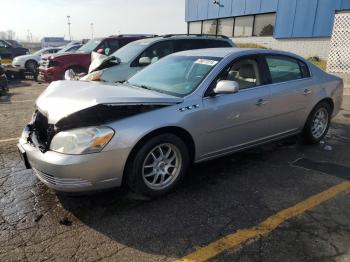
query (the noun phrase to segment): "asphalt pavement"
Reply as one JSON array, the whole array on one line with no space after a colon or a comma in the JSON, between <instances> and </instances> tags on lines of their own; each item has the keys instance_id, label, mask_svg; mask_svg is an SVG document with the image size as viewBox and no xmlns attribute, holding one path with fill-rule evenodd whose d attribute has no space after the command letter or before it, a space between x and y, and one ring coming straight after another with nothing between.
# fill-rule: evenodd
<instances>
[{"instance_id":1,"label":"asphalt pavement","mask_svg":"<svg viewBox=\"0 0 350 262\"><path fill-rule=\"evenodd\" d=\"M334 120L328 135L319 145L309 146L303 145L297 137L262 146L251 150L197 165L192 167L182 186L173 193L161 198L152 200L139 196L123 188L87 195L73 195L59 194L49 189L34 177L31 170L26 170L17 153L16 143L23 127L30 120L36 98L48 85L28 81L11 84L9 95L0 98L0 261L43 261L47 260L68 261L175 261L200 251L207 251L212 243L246 229L253 229L267 219L324 192L350 180L350 93L346 93L342 110ZM280 224L263 235L257 235L245 241L241 241L233 248L223 246L208 261L350 261L350 190L343 190L316 205L304 210L297 215L280 219Z\"/></svg>"}]
</instances>

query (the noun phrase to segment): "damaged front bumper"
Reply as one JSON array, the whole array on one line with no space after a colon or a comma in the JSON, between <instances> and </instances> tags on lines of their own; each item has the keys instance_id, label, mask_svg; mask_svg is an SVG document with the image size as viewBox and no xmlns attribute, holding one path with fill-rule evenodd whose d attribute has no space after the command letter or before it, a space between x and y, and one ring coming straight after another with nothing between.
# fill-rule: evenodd
<instances>
[{"instance_id":1,"label":"damaged front bumper","mask_svg":"<svg viewBox=\"0 0 350 262\"><path fill-rule=\"evenodd\" d=\"M63 154L52 151L43 152L32 144L22 137L17 145L22 159L27 168L31 168L36 176L45 184L49 187L57 191L74 192L91 191L109 188L117 187L122 184L122 180L124 167L127 157L127 153L124 149L108 151L103 151L99 153L82 155L71 155Z\"/></svg>"}]
</instances>

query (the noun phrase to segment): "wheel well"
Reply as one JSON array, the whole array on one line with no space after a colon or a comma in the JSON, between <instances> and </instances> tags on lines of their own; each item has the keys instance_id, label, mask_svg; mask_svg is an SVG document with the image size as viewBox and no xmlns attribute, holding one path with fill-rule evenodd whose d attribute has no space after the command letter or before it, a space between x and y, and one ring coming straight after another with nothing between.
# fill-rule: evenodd
<instances>
[{"instance_id":1,"label":"wheel well","mask_svg":"<svg viewBox=\"0 0 350 262\"><path fill-rule=\"evenodd\" d=\"M82 66L78 65L73 65L69 66L66 70L65 68L65 71L70 69L74 69L72 70L76 69L80 69L84 72L87 72L88 70Z\"/></svg>"},{"instance_id":2,"label":"wheel well","mask_svg":"<svg viewBox=\"0 0 350 262\"><path fill-rule=\"evenodd\" d=\"M29 62L34 62L37 66L38 64L38 62L32 59L31 59L27 61L26 61L25 65L26 67Z\"/></svg>"},{"instance_id":3,"label":"wheel well","mask_svg":"<svg viewBox=\"0 0 350 262\"><path fill-rule=\"evenodd\" d=\"M195 146L194 141L192 137L189 132L182 128L174 126L168 126L170 127L165 127L158 129L155 130L149 133L142 138L137 143L133 148L127 159L123 174L123 184L125 181L125 174L129 164L131 164L131 161L134 157L139 148L148 140L151 138L161 134L168 133L174 134L183 140L189 151L191 163L194 159L195 155Z\"/></svg>"},{"instance_id":4,"label":"wheel well","mask_svg":"<svg viewBox=\"0 0 350 262\"><path fill-rule=\"evenodd\" d=\"M329 104L331 108L331 114L333 113L334 107L334 103L332 99L330 98L325 98L323 99L316 104L315 106L323 102L325 102Z\"/></svg>"}]
</instances>

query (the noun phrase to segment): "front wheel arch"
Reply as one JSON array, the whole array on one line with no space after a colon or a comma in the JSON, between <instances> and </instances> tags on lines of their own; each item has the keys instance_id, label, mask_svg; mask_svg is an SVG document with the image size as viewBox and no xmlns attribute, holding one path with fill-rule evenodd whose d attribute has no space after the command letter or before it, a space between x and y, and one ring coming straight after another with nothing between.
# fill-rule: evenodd
<instances>
[{"instance_id":1,"label":"front wheel arch","mask_svg":"<svg viewBox=\"0 0 350 262\"><path fill-rule=\"evenodd\" d=\"M126 179L126 173L130 164L132 164L132 160L137 152L146 141L156 136L161 134L168 133L178 136L186 145L188 149L190 156L190 162L191 164L194 160L195 156L195 144L193 139L190 133L186 130L180 127L174 126L167 126L169 127L165 127L154 130L142 137L135 145L131 151L127 159L124 169L123 175L122 184L125 185Z\"/></svg>"}]
</instances>

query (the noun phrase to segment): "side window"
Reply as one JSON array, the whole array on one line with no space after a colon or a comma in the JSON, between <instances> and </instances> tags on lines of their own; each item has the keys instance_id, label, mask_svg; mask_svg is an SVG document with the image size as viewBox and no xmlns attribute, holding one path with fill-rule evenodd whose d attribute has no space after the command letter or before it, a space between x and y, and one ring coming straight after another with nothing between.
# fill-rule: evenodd
<instances>
[{"instance_id":1,"label":"side window","mask_svg":"<svg viewBox=\"0 0 350 262\"><path fill-rule=\"evenodd\" d=\"M295 80L304 78L310 76L309 69L308 71L307 65L293 58L282 56L266 56L267 64L271 75L271 79L272 83L277 83Z\"/></svg>"},{"instance_id":2,"label":"side window","mask_svg":"<svg viewBox=\"0 0 350 262\"><path fill-rule=\"evenodd\" d=\"M120 48L119 41L118 39L110 39L106 41L106 43L105 54L108 55L112 53L118 49Z\"/></svg>"},{"instance_id":3,"label":"side window","mask_svg":"<svg viewBox=\"0 0 350 262\"><path fill-rule=\"evenodd\" d=\"M238 82L241 91L242 90L260 85L262 81L260 76L258 64L256 60L252 58L245 58L234 63L223 71L217 80L217 81L224 80L234 81Z\"/></svg>"},{"instance_id":4,"label":"side window","mask_svg":"<svg viewBox=\"0 0 350 262\"><path fill-rule=\"evenodd\" d=\"M119 48L120 48L126 45L135 40L137 39L120 39L119 42Z\"/></svg>"},{"instance_id":5,"label":"side window","mask_svg":"<svg viewBox=\"0 0 350 262\"><path fill-rule=\"evenodd\" d=\"M138 59L142 58L147 59L150 63L154 63L156 62L163 57L164 57L170 54L174 53L174 49L173 44L171 41L162 41L164 42L157 43L146 49L141 55Z\"/></svg>"},{"instance_id":6,"label":"side window","mask_svg":"<svg viewBox=\"0 0 350 262\"><path fill-rule=\"evenodd\" d=\"M0 47L6 48L8 46L4 43L6 42L0 41Z\"/></svg>"},{"instance_id":7,"label":"side window","mask_svg":"<svg viewBox=\"0 0 350 262\"><path fill-rule=\"evenodd\" d=\"M207 44L208 48L213 48L228 47L232 47L230 43L226 41L214 40L207 40Z\"/></svg>"},{"instance_id":8,"label":"side window","mask_svg":"<svg viewBox=\"0 0 350 262\"><path fill-rule=\"evenodd\" d=\"M194 39L190 39L186 40L184 39L182 40L178 40L174 41L176 51L182 51L198 49L206 48L208 47L206 41L204 40Z\"/></svg>"}]
</instances>

